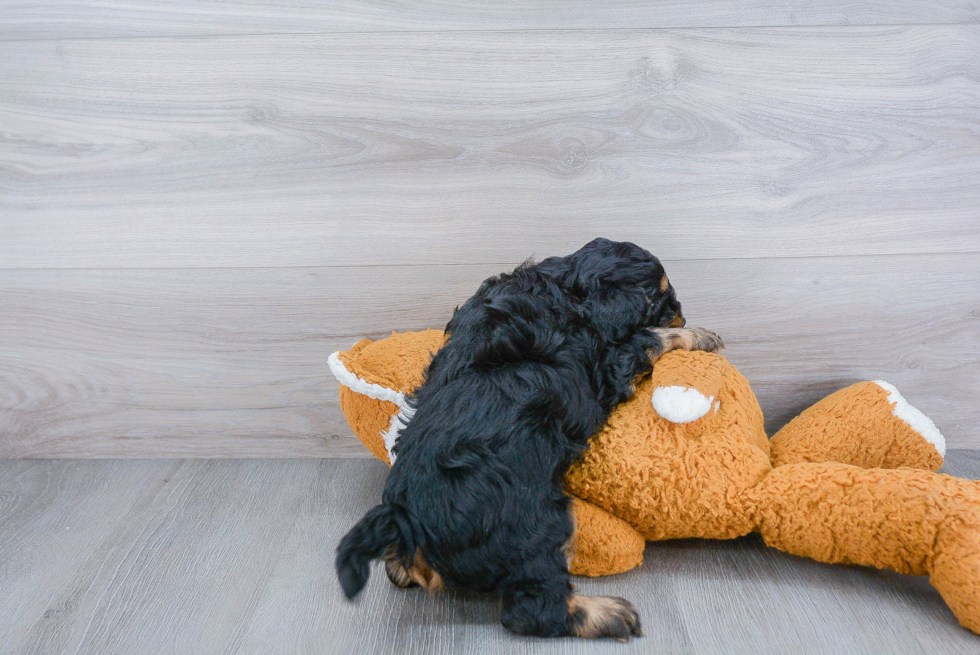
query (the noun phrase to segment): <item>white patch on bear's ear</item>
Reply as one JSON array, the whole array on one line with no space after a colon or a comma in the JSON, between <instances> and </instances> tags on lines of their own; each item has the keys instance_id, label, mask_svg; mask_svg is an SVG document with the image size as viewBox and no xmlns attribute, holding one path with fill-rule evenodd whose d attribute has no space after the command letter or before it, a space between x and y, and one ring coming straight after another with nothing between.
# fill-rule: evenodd
<instances>
[{"instance_id":1,"label":"white patch on bear's ear","mask_svg":"<svg viewBox=\"0 0 980 655\"><path fill-rule=\"evenodd\" d=\"M388 401L397 405L401 408L405 406L405 397L403 393L363 380L350 372L339 358L340 350L331 354L328 359L328 366L335 377L340 383L354 391L375 399Z\"/></svg>"},{"instance_id":2,"label":"white patch on bear's ear","mask_svg":"<svg viewBox=\"0 0 980 655\"><path fill-rule=\"evenodd\" d=\"M399 412L392 417L388 430L381 433L388 455L390 464L393 465L396 458L393 449L400 435L401 430L405 428L415 413L415 407L407 406L402 408Z\"/></svg>"},{"instance_id":3,"label":"white patch on bear's ear","mask_svg":"<svg viewBox=\"0 0 980 655\"><path fill-rule=\"evenodd\" d=\"M652 404L657 413L663 418L674 423L687 423L692 422L706 415L712 407L714 396L706 397L694 388L679 386L657 387L652 396Z\"/></svg>"},{"instance_id":4,"label":"white patch on bear's ear","mask_svg":"<svg viewBox=\"0 0 980 655\"><path fill-rule=\"evenodd\" d=\"M943 436L932 420L919 410L906 401L897 388L887 382L879 380L873 382L888 392L888 400L893 406L893 415L904 421L914 430L935 447L941 457L945 457L946 444Z\"/></svg>"},{"instance_id":5,"label":"white patch on bear's ear","mask_svg":"<svg viewBox=\"0 0 980 655\"><path fill-rule=\"evenodd\" d=\"M340 383L355 392L371 398L390 402L398 406L399 410L392 418L387 431L381 433L389 458L390 464L394 464L395 456L392 452L401 430L405 427L414 414L415 409L409 405L404 394L377 384L367 382L350 372L339 358L339 351L331 354L328 359L328 366L335 377Z\"/></svg>"}]
</instances>

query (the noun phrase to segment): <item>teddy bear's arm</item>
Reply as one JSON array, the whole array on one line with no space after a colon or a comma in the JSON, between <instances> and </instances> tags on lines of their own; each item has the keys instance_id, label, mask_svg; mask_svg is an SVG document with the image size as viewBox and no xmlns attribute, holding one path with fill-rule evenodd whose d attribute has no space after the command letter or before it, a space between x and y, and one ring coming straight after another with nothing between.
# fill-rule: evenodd
<instances>
[{"instance_id":1,"label":"teddy bear's arm","mask_svg":"<svg viewBox=\"0 0 980 655\"><path fill-rule=\"evenodd\" d=\"M891 569L908 574L930 574L930 579L964 627L980 633L980 486L976 482L916 469L868 469L837 463L797 463L775 468L759 485L748 492L749 510L755 517L758 530L769 545L794 554L825 562L855 564Z\"/></svg>"},{"instance_id":2,"label":"teddy bear's arm","mask_svg":"<svg viewBox=\"0 0 980 655\"><path fill-rule=\"evenodd\" d=\"M572 506L575 522L575 531L571 549L570 572L574 575L580 575L594 577L622 573L642 564L645 541L643 537L629 524L600 508L576 497L572 497Z\"/></svg>"},{"instance_id":3,"label":"teddy bear's arm","mask_svg":"<svg viewBox=\"0 0 980 655\"><path fill-rule=\"evenodd\" d=\"M942 467L945 443L942 435L929 418L908 403L893 385L879 381L858 383L834 393L807 409L774 435L770 444L774 466L803 462L838 462L864 467L898 468L903 466L935 471Z\"/></svg>"}]
</instances>

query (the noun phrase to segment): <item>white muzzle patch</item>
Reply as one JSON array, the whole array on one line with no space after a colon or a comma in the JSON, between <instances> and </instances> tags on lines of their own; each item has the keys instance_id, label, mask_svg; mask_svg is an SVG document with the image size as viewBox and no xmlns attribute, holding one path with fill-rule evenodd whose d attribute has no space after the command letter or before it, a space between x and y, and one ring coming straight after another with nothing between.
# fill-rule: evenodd
<instances>
[{"instance_id":1,"label":"white muzzle patch","mask_svg":"<svg viewBox=\"0 0 980 655\"><path fill-rule=\"evenodd\" d=\"M694 388L679 386L670 386L668 387L659 387L653 392L652 403L655 410L663 418L674 423L687 423L692 422L704 416L711 410L714 397L706 397Z\"/></svg>"}]
</instances>

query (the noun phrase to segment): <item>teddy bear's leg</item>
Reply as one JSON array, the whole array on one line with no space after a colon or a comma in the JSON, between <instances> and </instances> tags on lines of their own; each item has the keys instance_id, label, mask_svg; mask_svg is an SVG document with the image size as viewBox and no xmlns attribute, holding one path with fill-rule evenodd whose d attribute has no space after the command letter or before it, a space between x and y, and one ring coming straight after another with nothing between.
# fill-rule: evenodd
<instances>
[{"instance_id":1,"label":"teddy bear's leg","mask_svg":"<svg viewBox=\"0 0 980 655\"><path fill-rule=\"evenodd\" d=\"M776 468L754 489L748 492L759 531L768 545L799 555L830 563L844 563L887 568L907 574L930 574L930 579L963 626L980 634L980 486L976 482L916 469L867 469L836 463L800 463Z\"/></svg>"},{"instance_id":2,"label":"teddy bear's leg","mask_svg":"<svg viewBox=\"0 0 980 655\"><path fill-rule=\"evenodd\" d=\"M571 559L569 569L571 574L594 577L622 573L642 564L645 540L635 529L623 520L588 502L572 497L572 508L576 527L568 553Z\"/></svg>"},{"instance_id":3,"label":"teddy bear's leg","mask_svg":"<svg viewBox=\"0 0 980 655\"><path fill-rule=\"evenodd\" d=\"M881 381L858 383L830 395L804 411L773 436L770 443L773 466L804 462L839 462L867 468L898 468L903 466L936 471L942 466L945 449L944 438L931 420L907 402L892 385Z\"/></svg>"}]
</instances>

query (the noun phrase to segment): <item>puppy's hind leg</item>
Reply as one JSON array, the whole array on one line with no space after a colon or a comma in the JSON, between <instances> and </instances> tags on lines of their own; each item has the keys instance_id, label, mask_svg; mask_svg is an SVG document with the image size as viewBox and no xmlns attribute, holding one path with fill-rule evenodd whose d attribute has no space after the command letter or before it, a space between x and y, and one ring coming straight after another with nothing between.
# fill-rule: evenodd
<instances>
[{"instance_id":1,"label":"puppy's hind leg","mask_svg":"<svg viewBox=\"0 0 980 655\"><path fill-rule=\"evenodd\" d=\"M407 588L419 585L412 578L402 560L402 557L393 546L388 549L383 557L385 572L391 583L400 588Z\"/></svg>"},{"instance_id":2,"label":"puppy's hind leg","mask_svg":"<svg viewBox=\"0 0 980 655\"><path fill-rule=\"evenodd\" d=\"M421 551L417 550L410 566L406 566L405 558L392 547L383 555L386 575L393 584L402 588L408 588L420 585L431 593L442 590L444 586L441 576L429 566L422 555Z\"/></svg>"},{"instance_id":3,"label":"puppy's hind leg","mask_svg":"<svg viewBox=\"0 0 980 655\"><path fill-rule=\"evenodd\" d=\"M629 602L621 598L584 596L573 593L562 552L526 563L522 571L526 577L515 580L503 588L503 607L501 616L504 627L518 634L546 637L573 636L584 638L612 638L623 641L642 634L638 614Z\"/></svg>"}]
</instances>

